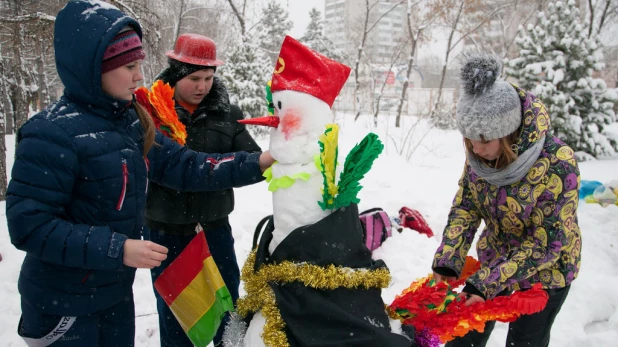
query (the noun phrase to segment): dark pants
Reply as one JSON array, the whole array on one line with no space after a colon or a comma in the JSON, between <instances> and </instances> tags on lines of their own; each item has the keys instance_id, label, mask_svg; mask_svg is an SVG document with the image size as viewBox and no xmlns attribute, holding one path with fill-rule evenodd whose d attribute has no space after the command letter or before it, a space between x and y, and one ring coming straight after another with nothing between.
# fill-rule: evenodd
<instances>
[{"instance_id":1,"label":"dark pants","mask_svg":"<svg viewBox=\"0 0 618 347\"><path fill-rule=\"evenodd\" d=\"M24 338L29 346L78 347L88 346L93 347L134 347L135 335L135 313L132 293L128 292L124 301L108 309L87 316L69 317L44 315L22 300L22 315L18 327L18 334ZM59 336L53 343L49 344L49 339L53 338Z\"/></svg>"},{"instance_id":2,"label":"dark pants","mask_svg":"<svg viewBox=\"0 0 618 347\"><path fill-rule=\"evenodd\" d=\"M226 224L216 229L206 230L206 238L211 254L232 297L234 305L239 296L240 272L234 249L234 241L230 225ZM160 339L161 347L194 347L173 314L165 302L155 289L155 294L157 301L157 309L159 316ZM183 236L163 234L153 230L144 238L168 248L168 256L162 265L151 270L153 284L163 271L186 247L195 235ZM226 315L214 339L215 347L220 343L226 323L229 319L229 315Z\"/></svg>"},{"instance_id":3,"label":"dark pants","mask_svg":"<svg viewBox=\"0 0 618 347\"><path fill-rule=\"evenodd\" d=\"M547 290L549 297L547 304L544 310L538 313L531 315L523 315L515 321L509 324L509 330L507 336L506 347L545 347L549 346L551 328L569 292L570 286L564 288ZM486 323L484 332L472 331L463 337L454 339L446 344L445 347L471 347L469 346L481 347L485 346L495 326L495 321L491 321ZM507 295L508 293L503 293L498 295Z\"/></svg>"}]
</instances>

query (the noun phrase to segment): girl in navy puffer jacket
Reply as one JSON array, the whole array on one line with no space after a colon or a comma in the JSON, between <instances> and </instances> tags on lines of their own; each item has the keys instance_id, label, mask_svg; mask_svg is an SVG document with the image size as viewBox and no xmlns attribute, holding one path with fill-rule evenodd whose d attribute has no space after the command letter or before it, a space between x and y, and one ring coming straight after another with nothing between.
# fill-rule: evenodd
<instances>
[{"instance_id":1,"label":"girl in navy puffer jacket","mask_svg":"<svg viewBox=\"0 0 618 347\"><path fill-rule=\"evenodd\" d=\"M18 284L22 302L22 315L18 332L30 346L132 346L134 342L134 309L132 287L136 268L153 268L166 258L167 248L142 239L144 210L149 179L176 190L189 191L219 190L256 183L262 179L261 172L273 163L269 153L250 154L243 152L211 155L188 150L155 131L151 118L132 102L133 92L142 78L140 65L144 55L141 45L141 28L137 22L108 3L92 1L69 1L56 17L54 39L57 71L66 89L58 102L32 118L19 130L15 161L7 194L7 219L11 241L17 248L26 252Z\"/></svg>"}]
</instances>

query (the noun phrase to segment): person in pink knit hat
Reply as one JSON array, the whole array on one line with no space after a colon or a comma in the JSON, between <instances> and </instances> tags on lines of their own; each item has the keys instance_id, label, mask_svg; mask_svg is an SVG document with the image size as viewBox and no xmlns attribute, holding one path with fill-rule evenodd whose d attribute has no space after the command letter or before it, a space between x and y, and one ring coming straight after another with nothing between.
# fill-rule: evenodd
<instances>
[{"instance_id":1,"label":"person in pink knit hat","mask_svg":"<svg viewBox=\"0 0 618 347\"><path fill-rule=\"evenodd\" d=\"M97 346L102 347L133 346L135 342L135 312L132 288L137 268L154 268L167 258L168 248L141 238L148 228L144 224L144 213L150 181L181 191L216 191L260 182L262 172L274 162L268 153L246 153L206 154L182 147L157 131L149 115L133 101L133 92L143 78L140 67L145 56L141 42L141 28L137 21L105 2L71 0L58 14L55 21L54 44L57 71L65 87L64 94L58 102L31 118L18 130L15 160L7 191L6 212L8 229L12 245L26 253L20 273L18 287L21 298L21 318L18 325L18 333L30 347L58 346L63 347Z\"/></svg>"}]
</instances>

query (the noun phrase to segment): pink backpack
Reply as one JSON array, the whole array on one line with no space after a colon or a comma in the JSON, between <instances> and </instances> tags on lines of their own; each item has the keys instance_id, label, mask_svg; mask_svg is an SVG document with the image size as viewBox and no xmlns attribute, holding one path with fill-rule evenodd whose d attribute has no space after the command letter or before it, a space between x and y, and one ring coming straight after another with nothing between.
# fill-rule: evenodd
<instances>
[{"instance_id":1,"label":"pink backpack","mask_svg":"<svg viewBox=\"0 0 618 347\"><path fill-rule=\"evenodd\" d=\"M391 223L388 215L382 208L372 208L359 214L361 224L364 230L363 238L363 242L370 251L377 249L392 233Z\"/></svg>"}]
</instances>

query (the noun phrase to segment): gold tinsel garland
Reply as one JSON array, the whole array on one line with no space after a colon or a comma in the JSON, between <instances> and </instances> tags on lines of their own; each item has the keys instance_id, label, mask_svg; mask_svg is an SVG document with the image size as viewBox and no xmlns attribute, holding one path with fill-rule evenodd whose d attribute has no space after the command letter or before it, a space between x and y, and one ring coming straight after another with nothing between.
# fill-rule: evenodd
<instances>
[{"instance_id":1,"label":"gold tinsel garland","mask_svg":"<svg viewBox=\"0 0 618 347\"><path fill-rule=\"evenodd\" d=\"M266 320L262 337L266 346L273 347L290 347L285 332L285 323L277 307L274 293L268 284L270 282L282 283L301 282L306 286L320 290L332 290L338 288L346 288L350 289L362 287L367 288L386 288L390 282L391 278L388 269L384 268L373 270L358 270L331 265L326 267L309 264L297 264L287 261L277 264L264 265L255 273L254 268L256 257L256 252L252 251L243 267L241 278L245 283L246 296L237 301L237 311L243 317L261 310Z\"/></svg>"}]
</instances>

